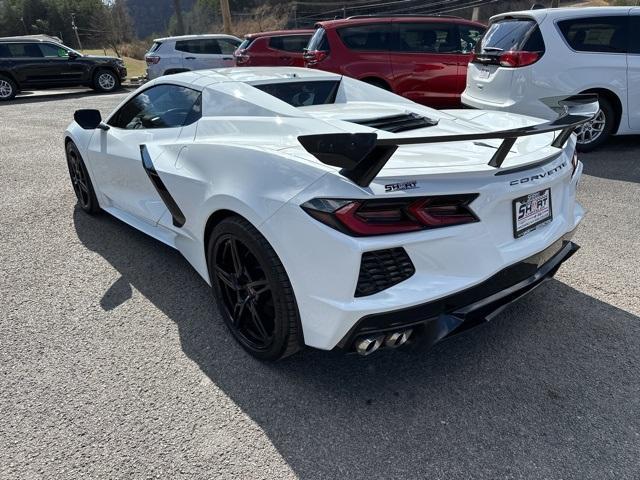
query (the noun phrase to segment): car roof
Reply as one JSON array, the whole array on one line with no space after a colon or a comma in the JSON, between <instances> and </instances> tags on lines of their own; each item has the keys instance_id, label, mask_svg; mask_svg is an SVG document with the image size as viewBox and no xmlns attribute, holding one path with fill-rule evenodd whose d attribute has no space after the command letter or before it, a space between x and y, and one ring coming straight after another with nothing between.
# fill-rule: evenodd
<instances>
[{"instance_id":1,"label":"car roof","mask_svg":"<svg viewBox=\"0 0 640 480\"><path fill-rule=\"evenodd\" d=\"M373 15L369 16L365 15L363 16L357 16L344 19L330 20L317 22L315 27L330 28L336 28L344 26L389 22L411 22L420 23L441 22L472 25L486 27L482 23L469 20L460 17L448 16L431 16L409 15L383 16L377 16Z\"/></svg>"},{"instance_id":2,"label":"car roof","mask_svg":"<svg viewBox=\"0 0 640 480\"><path fill-rule=\"evenodd\" d=\"M522 17L531 18L540 21L544 18L548 17L552 19L569 18L581 18L608 15L621 15L629 13L634 7L626 6L628 7L574 7L552 8L507 12L491 17L491 22L509 17Z\"/></svg>"},{"instance_id":3,"label":"car roof","mask_svg":"<svg viewBox=\"0 0 640 480\"><path fill-rule=\"evenodd\" d=\"M144 85L154 85L166 83L170 84L179 83L186 86L191 85L198 87L210 86L214 84L232 82L251 83L277 81L334 80L339 80L342 76L338 74L321 70L293 67L232 67L215 69L190 71L167 76L159 77Z\"/></svg>"},{"instance_id":4,"label":"car roof","mask_svg":"<svg viewBox=\"0 0 640 480\"><path fill-rule=\"evenodd\" d=\"M294 29L292 30L281 30L261 32L251 33L245 35L245 38L253 39L263 37L275 36L294 35L312 35L315 31L312 29Z\"/></svg>"},{"instance_id":5,"label":"car roof","mask_svg":"<svg viewBox=\"0 0 640 480\"><path fill-rule=\"evenodd\" d=\"M222 39L227 38L237 40L241 40L233 35L221 34L199 34L197 35L189 35L173 36L158 38L154 39L154 42L162 42L183 40L196 39L204 39L209 38L218 39L218 38Z\"/></svg>"}]
</instances>

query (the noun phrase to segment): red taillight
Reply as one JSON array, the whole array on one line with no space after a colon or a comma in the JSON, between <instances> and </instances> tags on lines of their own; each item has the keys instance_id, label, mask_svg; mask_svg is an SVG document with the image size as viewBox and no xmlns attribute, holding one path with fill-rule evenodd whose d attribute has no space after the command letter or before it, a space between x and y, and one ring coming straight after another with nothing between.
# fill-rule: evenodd
<instances>
[{"instance_id":1,"label":"red taillight","mask_svg":"<svg viewBox=\"0 0 640 480\"><path fill-rule=\"evenodd\" d=\"M306 66L315 65L327 58L328 52L324 51L315 50L311 51L304 51L303 58Z\"/></svg>"},{"instance_id":2,"label":"red taillight","mask_svg":"<svg viewBox=\"0 0 640 480\"><path fill-rule=\"evenodd\" d=\"M145 56L146 63L149 65L153 64L157 64L160 60L161 57L157 56Z\"/></svg>"},{"instance_id":3,"label":"red taillight","mask_svg":"<svg viewBox=\"0 0 640 480\"><path fill-rule=\"evenodd\" d=\"M519 67L527 66L532 64L539 60L541 56L540 52L519 51L507 51L499 55L499 62L501 66L514 68Z\"/></svg>"},{"instance_id":4,"label":"red taillight","mask_svg":"<svg viewBox=\"0 0 640 480\"><path fill-rule=\"evenodd\" d=\"M470 202L477 198L477 194L407 198L363 200L329 199L314 199L302 205L303 209L317 220L331 227L353 236L369 236L409 232L427 229L470 223L479 221L469 207Z\"/></svg>"},{"instance_id":5,"label":"red taillight","mask_svg":"<svg viewBox=\"0 0 640 480\"><path fill-rule=\"evenodd\" d=\"M246 49L241 49L243 50L238 50L234 53L234 57L236 62L236 65L240 65L244 64L249 61L249 56L247 53Z\"/></svg>"}]
</instances>

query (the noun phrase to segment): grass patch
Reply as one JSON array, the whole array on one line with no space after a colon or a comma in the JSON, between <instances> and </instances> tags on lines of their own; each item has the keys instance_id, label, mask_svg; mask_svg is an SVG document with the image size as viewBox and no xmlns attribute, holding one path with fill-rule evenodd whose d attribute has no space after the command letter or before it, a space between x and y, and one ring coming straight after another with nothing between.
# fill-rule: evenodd
<instances>
[{"instance_id":1,"label":"grass patch","mask_svg":"<svg viewBox=\"0 0 640 480\"><path fill-rule=\"evenodd\" d=\"M130 79L134 77L144 76L146 73L146 62L143 60L139 60L124 56L122 58L124 62L127 69L127 77ZM83 54L92 55L99 55L116 56L115 52L110 49L102 50L104 49L86 49L81 51Z\"/></svg>"}]
</instances>

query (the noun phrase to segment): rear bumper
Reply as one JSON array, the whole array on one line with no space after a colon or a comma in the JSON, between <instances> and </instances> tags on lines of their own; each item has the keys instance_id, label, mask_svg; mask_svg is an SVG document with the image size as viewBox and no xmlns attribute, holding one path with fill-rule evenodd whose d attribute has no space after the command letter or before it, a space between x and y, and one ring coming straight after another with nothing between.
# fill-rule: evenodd
<instances>
[{"instance_id":1,"label":"rear bumper","mask_svg":"<svg viewBox=\"0 0 640 480\"><path fill-rule=\"evenodd\" d=\"M521 97L507 96L503 102L495 102L471 96L465 89L461 96L461 103L466 106L482 110L496 110L524 115L549 120L556 119L558 114L537 99L532 97Z\"/></svg>"},{"instance_id":2,"label":"rear bumper","mask_svg":"<svg viewBox=\"0 0 640 480\"><path fill-rule=\"evenodd\" d=\"M570 258L580 248L570 240L572 231L542 251L524 260L502 270L483 282L470 288L431 302L399 310L370 315L361 318L338 344L335 349L349 352L354 350L354 341L360 337L412 328L413 332L411 338L413 343L427 348L432 346L444 338L485 322L489 320L511 303L531 291L545 281L553 277L563 262Z\"/></svg>"}]
</instances>

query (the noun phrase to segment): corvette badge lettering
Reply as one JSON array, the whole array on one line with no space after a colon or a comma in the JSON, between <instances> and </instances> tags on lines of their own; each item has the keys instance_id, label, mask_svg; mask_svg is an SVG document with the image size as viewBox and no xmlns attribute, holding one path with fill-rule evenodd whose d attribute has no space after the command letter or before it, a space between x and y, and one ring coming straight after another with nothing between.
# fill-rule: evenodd
<instances>
[{"instance_id":1,"label":"corvette badge lettering","mask_svg":"<svg viewBox=\"0 0 640 480\"><path fill-rule=\"evenodd\" d=\"M547 177L552 175L556 173L566 167L566 161L553 169L545 172L541 174L534 175L529 177L522 178L518 180L514 180L510 182L510 186L526 183Z\"/></svg>"}]
</instances>

